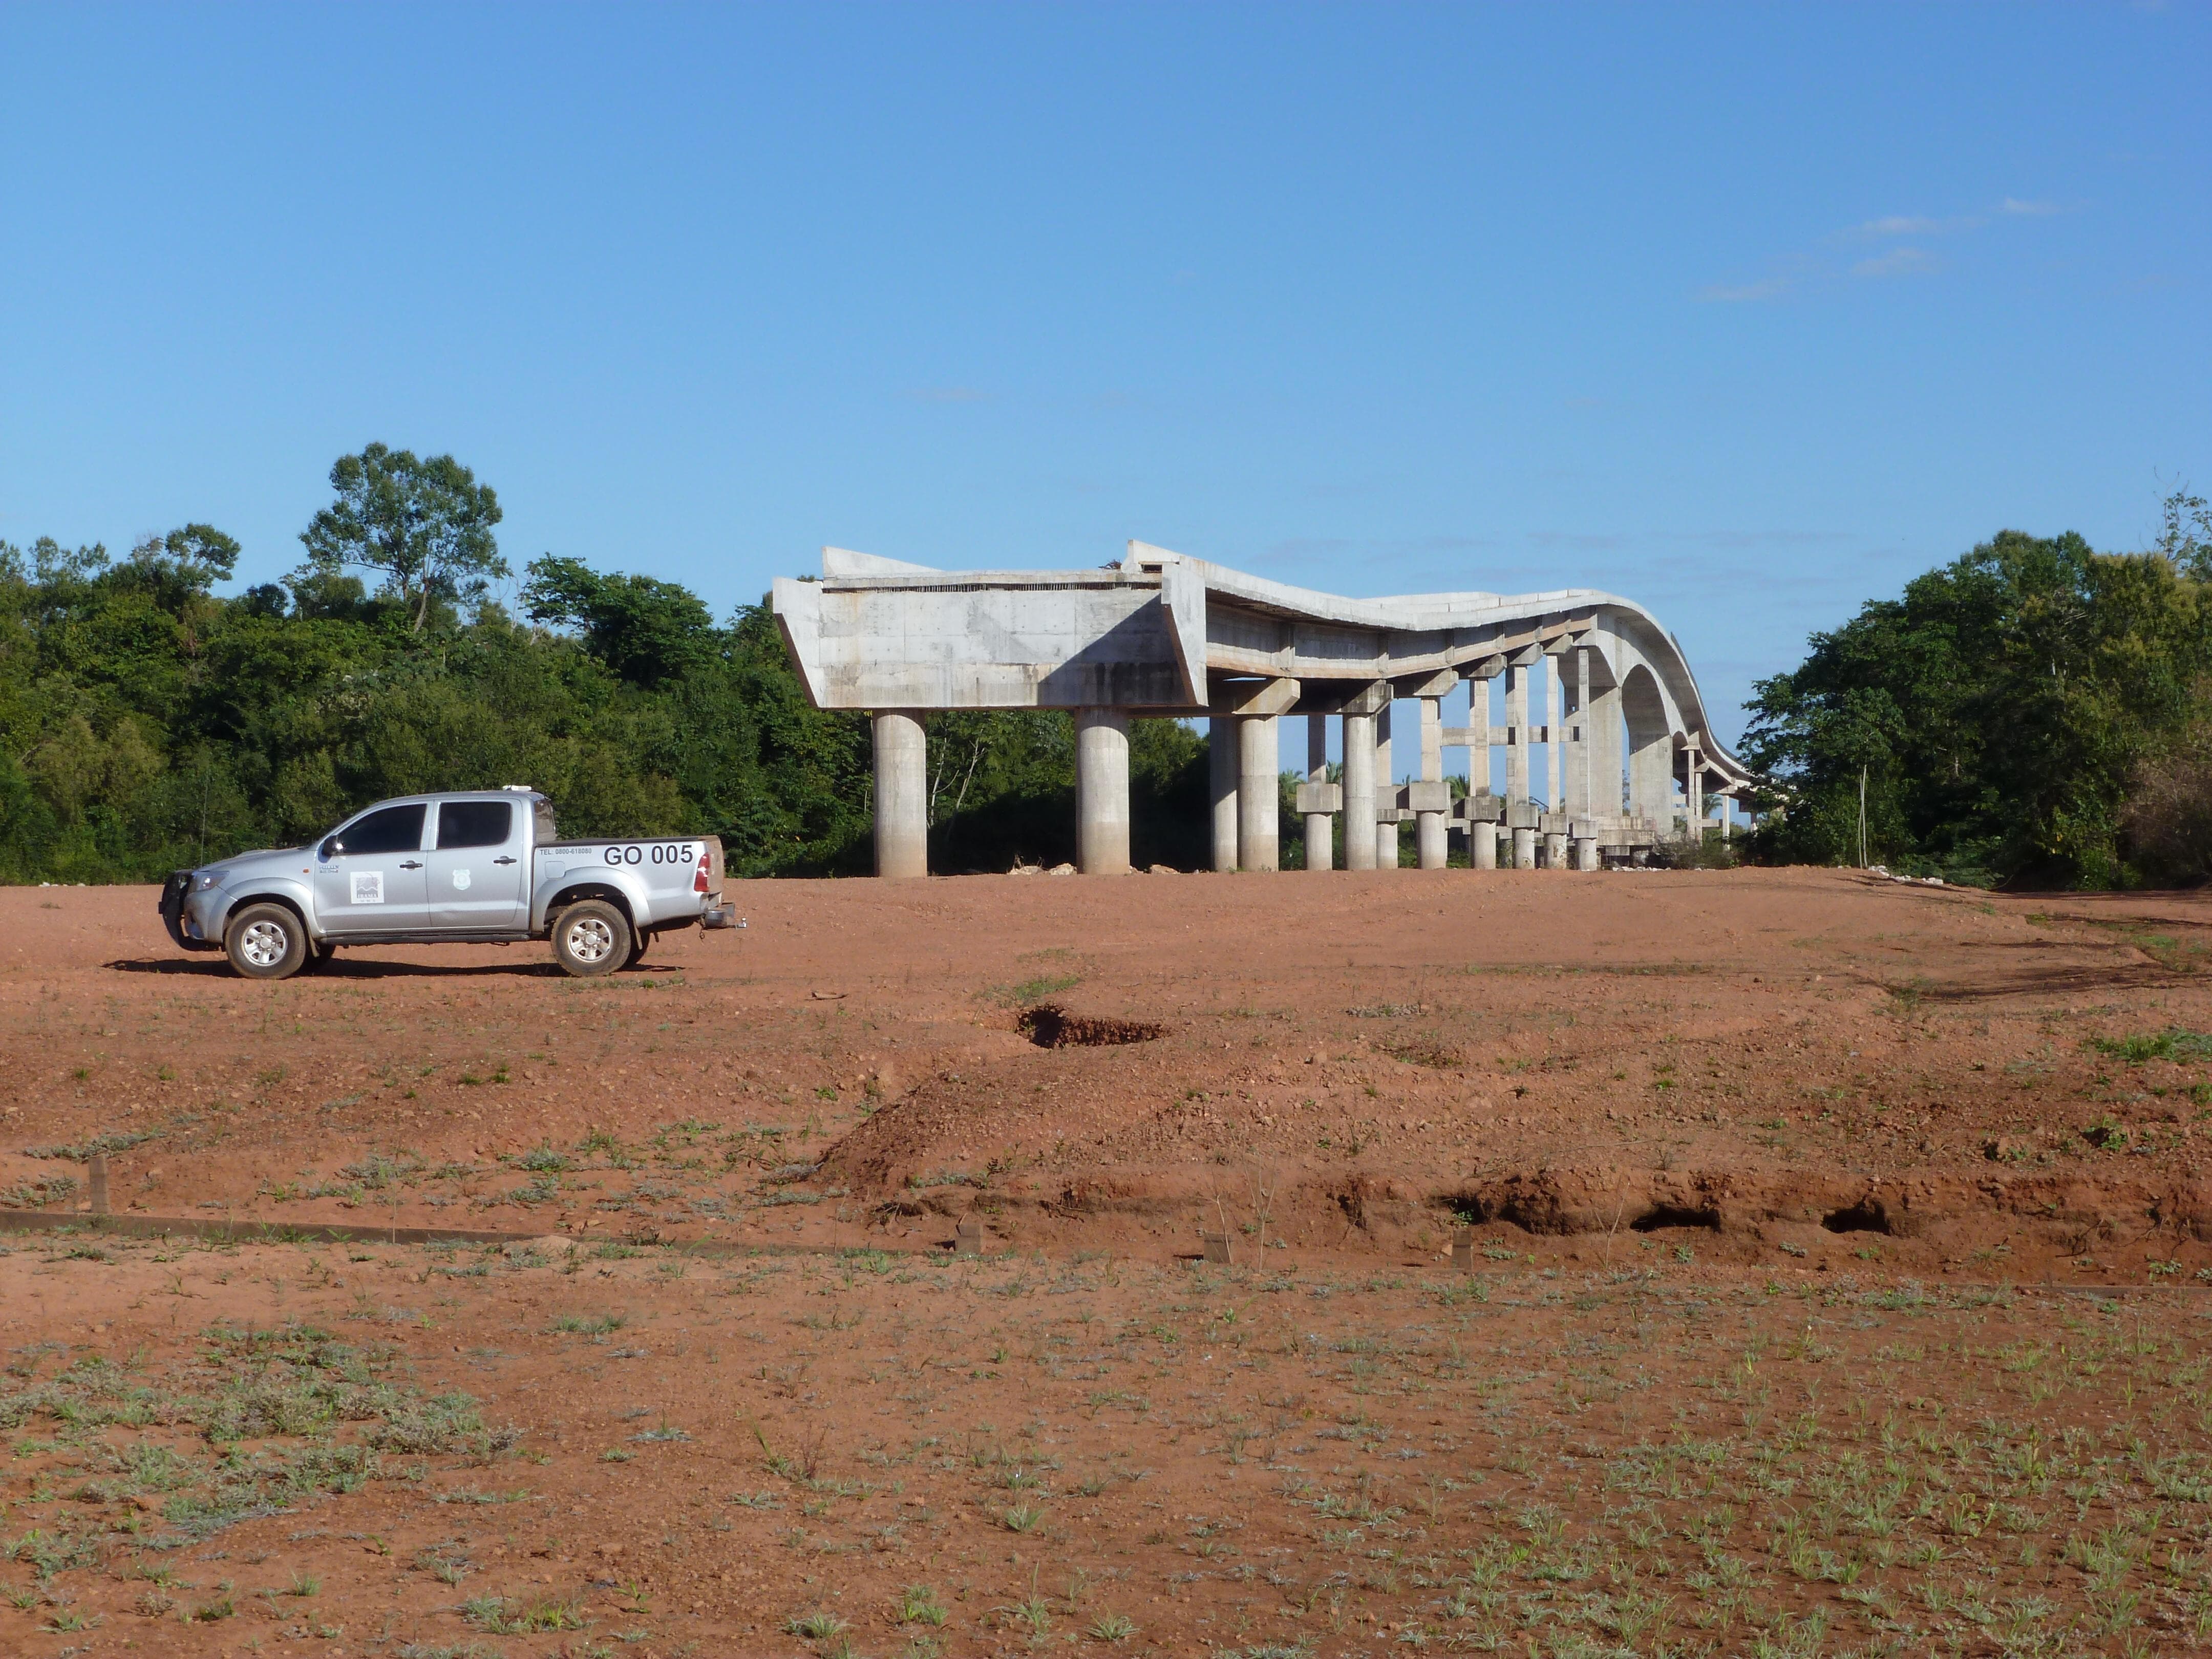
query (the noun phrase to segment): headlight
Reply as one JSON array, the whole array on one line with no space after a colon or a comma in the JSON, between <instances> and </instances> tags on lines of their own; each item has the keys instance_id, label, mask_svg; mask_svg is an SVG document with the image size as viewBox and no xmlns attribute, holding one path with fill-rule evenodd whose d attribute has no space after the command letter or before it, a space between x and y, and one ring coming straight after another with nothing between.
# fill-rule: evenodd
<instances>
[{"instance_id":1,"label":"headlight","mask_svg":"<svg viewBox=\"0 0 2212 1659\"><path fill-rule=\"evenodd\" d=\"M219 875L211 872L194 872L191 878L191 891L196 893L208 891L218 886L221 879Z\"/></svg>"}]
</instances>

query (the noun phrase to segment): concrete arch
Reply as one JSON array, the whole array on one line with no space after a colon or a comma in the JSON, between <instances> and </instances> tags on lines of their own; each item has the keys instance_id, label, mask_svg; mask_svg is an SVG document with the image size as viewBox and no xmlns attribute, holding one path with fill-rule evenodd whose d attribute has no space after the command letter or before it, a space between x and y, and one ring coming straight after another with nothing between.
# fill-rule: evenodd
<instances>
[{"instance_id":1,"label":"concrete arch","mask_svg":"<svg viewBox=\"0 0 2212 1659\"><path fill-rule=\"evenodd\" d=\"M1657 678L1648 665L1639 662L1630 667L1621 681L1621 711L1627 732L1628 806L1632 816L1650 819L1663 832L1671 826L1674 744L1674 726Z\"/></svg>"}]
</instances>

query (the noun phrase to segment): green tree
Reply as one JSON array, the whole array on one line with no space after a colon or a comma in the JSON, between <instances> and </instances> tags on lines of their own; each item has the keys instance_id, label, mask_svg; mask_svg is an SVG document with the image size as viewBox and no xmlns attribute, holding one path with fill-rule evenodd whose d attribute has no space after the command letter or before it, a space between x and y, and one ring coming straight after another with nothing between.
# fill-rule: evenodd
<instances>
[{"instance_id":1,"label":"green tree","mask_svg":"<svg viewBox=\"0 0 2212 1659\"><path fill-rule=\"evenodd\" d=\"M606 575L592 571L577 559L548 556L531 562L521 596L525 614L535 622L580 632L587 648L631 684L653 689L711 660L717 644L712 617L704 603L681 586L637 574Z\"/></svg>"},{"instance_id":2,"label":"green tree","mask_svg":"<svg viewBox=\"0 0 2212 1659\"><path fill-rule=\"evenodd\" d=\"M1871 602L1841 629L1814 635L1803 665L1758 684L1746 744L1747 757L1779 783L1782 815L1758 839L1767 857L1826 861L1856 858L1862 777L1870 855L1909 868L1942 870L1955 878L2096 886L2130 880L2122 817L2130 782L2145 753L2191 712L2192 687L2212 665L2203 585L2162 554L2098 555L2077 534L2043 539L2007 531L1949 565L1909 582L1901 599Z\"/></svg>"},{"instance_id":3,"label":"green tree","mask_svg":"<svg viewBox=\"0 0 2212 1659\"><path fill-rule=\"evenodd\" d=\"M422 631L434 602L482 599L492 580L510 574L492 532L502 516L495 492L450 455L421 458L373 442L358 455L340 457L329 476L337 500L317 514L301 538L308 555L307 571L326 579L349 566L374 572L409 616L413 631Z\"/></svg>"}]
</instances>

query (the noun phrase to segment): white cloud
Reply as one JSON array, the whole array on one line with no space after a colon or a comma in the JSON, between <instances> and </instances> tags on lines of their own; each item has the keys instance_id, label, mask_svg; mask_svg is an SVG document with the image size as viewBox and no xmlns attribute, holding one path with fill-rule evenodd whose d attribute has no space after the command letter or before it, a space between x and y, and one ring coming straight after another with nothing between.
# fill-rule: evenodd
<instances>
[{"instance_id":1,"label":"white cloud","mask_svg":"<svg viewBox=\"0 0 2212 1659\"><path fill-rule=\"evenodd\" d=\"M2022 199L2008 197L2002 200L2000 210L2008 216L2051 216L2063 210L2055 204Z\"/></svg>"},{"instance_id":2,"label":"white cloud","mask_svg":"<svg viewBox=\"0 0 2212 1659\"><path fill-rule=\"evenodd\" d=\"M1697 296L1701 301L1723 303L1753 302L1778 297L1790 288L1790 281L1785 278L1771 278L1743 285L1713 284L1701 289Z\"/></svg>"},{"instance_id":3,"label":"white cloud","mask_svg":"<svg viewBox=\"0 0 2212 1659\"><path fill-rule=\"evenodd\" d=\"M1937 268L1937 261L1923 250L1905 246L1878 257L1858 261L1852 267L1852 275L1863 277L1876 277L1929 273Z\"/></svg>"},{"instance_id":4,"label":"white cloud","mask_svg":"<svg viewBox=\"0 0 2212 1659\"><path fill-rule=\"evenodd\" d=\"M1868 221L1852 228L1850 234L1860 237L1875 238L1905 235L1941 234L1947 227L1944 222L1922 216L1889 216Z\"/></svg>"}]
</instances>

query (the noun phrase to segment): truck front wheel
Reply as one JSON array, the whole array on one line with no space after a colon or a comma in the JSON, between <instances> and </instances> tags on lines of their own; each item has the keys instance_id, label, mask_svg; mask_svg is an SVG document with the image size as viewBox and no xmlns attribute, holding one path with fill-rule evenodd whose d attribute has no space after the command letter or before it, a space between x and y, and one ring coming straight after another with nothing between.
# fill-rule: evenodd
<instances>
[{"instance_id":1,"label":"truck front wheel","mask_svg":"<svg viewBox=\"0 0 2212 1659\"><path fill-rule=\"evenodd\" d=\"M281 980L298 972L306 961L309 947L305 927L295 913L279 903L249 904L230 918L224 934L226 952L234 972L244 977L264 980Z\"/></svg>"},{"instance_id":2,"label":"truck front wheel","mask_svg":"<svg viewBox=\"0 0 2212 1659\"><path fill-rule=\"evenodd\" d=\"M555 961L568 975L581 977L597 976L618 970L629 957L633 939L628 921L617 907L601 900L584 900L569 907L559 915L551 932Z\"/></svg>"}]
</instances>

